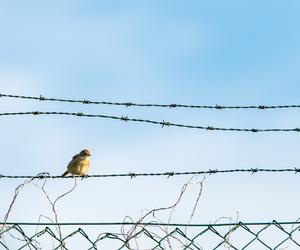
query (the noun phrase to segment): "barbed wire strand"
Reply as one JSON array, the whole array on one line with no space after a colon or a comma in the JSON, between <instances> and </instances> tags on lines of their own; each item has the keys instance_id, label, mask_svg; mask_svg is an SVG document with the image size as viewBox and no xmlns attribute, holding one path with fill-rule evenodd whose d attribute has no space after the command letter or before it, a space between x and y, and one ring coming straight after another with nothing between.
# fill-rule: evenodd
<instances>
[{"instance_id":1,"label":"barbed wire strand","mask_svg":"<svg viewBox=\"0 0 300 250\"><path fill-rule=\"evenodd\" d=\"M72 176L51 175L47 172L40 173L36 175L4 175L0 174L0 179L2 178L15 179L13 178L24 179L51 179L72 178L104 178L127 177L133 178L138 177L145 177L164 176L171 177L175 176L188 175L200 175L207 174L211 175L216 174L243 173L250 173L252 174L265 172L266 173L284 173L291 172L295 174L300 172L300 168L294 168L276 169L254 168L248 169L230 169L224 170L212 169L201 171L177 172L169 172L147 173L133 173L135 172L116 174L100 174L81 176Z\"/></svg>"},{"instance_id":2,"label":"barbed wire strand","mask_svg":"<svg viewBox=\"0 0 300 250\"><path fill-rule=\"evenodd\" d=\"M41 95L39 96L28 96L18 95L4 94L0 94L0 97L14 98L21 99L26 99L42 101L64 102L71 103L91 104L102 105L112 105L116 106L135 107L148 107L171 108L180 108L203 109L215 109L219 110L228 109L256 109L260 110L273 109L300 108L300 105L254 105L242 106L234 105L236 106L214 105L198 105L176 104L162 104L144 103L122 102L97 101L93 101L84 99L81 100L77 99L71 99L49 98L45 97Z\"/></svg>"},{"instance_id":3,"label":"barbed wire strand","mask_svg":"<svg viewBox=\"0 0 300 250\"><path fill-rule=\"evenodd\" d=\"M33 116L42 115L72 116L79 117L100 118L118 120L126 122L132 122L147 123L152 124L159 125L163 127L176 127L183 128L196 129L208 131L220 131L243 132L251 132L255 133L262 132L300 132L300 128L269 128L265 129L255 128L229 128L219 127L205 126L191 125L175 123L169 122L164 120L160 121L150 120L146 119L128 118L128 116L116 116L97 114L85 114L81 112L51 112L31 111L29 112L14 112L0 113L0 116L10 116L35 115Z\"/></svg>"}]
</instances>

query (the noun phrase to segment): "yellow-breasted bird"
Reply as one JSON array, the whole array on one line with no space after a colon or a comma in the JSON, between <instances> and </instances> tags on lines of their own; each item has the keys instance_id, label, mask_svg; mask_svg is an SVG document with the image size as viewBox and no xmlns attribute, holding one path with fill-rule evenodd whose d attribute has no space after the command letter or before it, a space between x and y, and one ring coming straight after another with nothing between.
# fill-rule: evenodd
<instances>
[{"instance_id":1,"label":"yellow-breasted bird","mask_svg":"<svg viewBox=\"0 0 300 250\"><path fill-rule=\"evenodd\" d=\"M70 162L67 167L67 171L61 176L65 176L69 174L81 176L86 176L88 172L89 168L89 156L91 156L89 150L85 149L80 152L80 153L75 155Z\"/></svg>"}]
</instances>

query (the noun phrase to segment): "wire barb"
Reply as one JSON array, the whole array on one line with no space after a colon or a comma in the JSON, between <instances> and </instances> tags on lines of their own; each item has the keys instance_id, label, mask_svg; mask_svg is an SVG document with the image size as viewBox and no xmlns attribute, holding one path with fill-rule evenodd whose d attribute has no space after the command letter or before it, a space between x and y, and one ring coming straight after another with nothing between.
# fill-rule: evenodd
<instances>
[{"instance_id":1,"label":"wire barb","mask_svg":"<svg viewBox=\"0 0 300 250\"><path fill-rule=\"evenodd\" d=\"M126 116L122 116L121 119L122 120L126 122L128 122L128 117Z\"/></svg>"},{"instance_id":2,"label":"wire barb","mask_svg":"<svg viewBox=\"0 0 300 250\"><path fill-rule=\"evenodd\" d=\"M134 173L130 172L129 175L131 179L135 178L137 175Z\"/></svg>"},{"instance_id":3,"label":"wire barb","mask_svg":"<svg viewBox=\"0 0 300 250\"><path fill-rule=\"evenodd\" d=\"M217 173L219 171L217 169L211 170L213 169L209 169L209 175L211 175Z\"/></svg>"},{"instance_id":4,"label":"wire barb","mask_svg":"<svg viewBox=\"0 0 300 250\"><path fill-rule=\"evenodd\" d=\"M83 100L82 103L85 104L90 104L90 101L88 100Z\"/></svg>"},{"instance_id":5,"label":"wire barb","mask_svg":"<svg viewBox=\"0 0 300 250\"><path fill-rule=\"evenodd\" d=\"M166 126L168 127L172 124L171 123L163 120L161 123L162 124L162 128Z\"/></svg>"},{"instance_id":6,"label":"wire barb","mask_svg":"<svg viewBox=\"0 0 300 250\"><path fill-rule=\"evenodd\" d=\"M251 169L252 171L252 176L255 172L256 173L260 170L257 168L253 169Z\"/></svg>"},{"instance_id":7,"label":"wire barb","mask_svg":"<svg viewBox=\"0 0 300 250\"><path fill-rule=\"evenodd\" d=\"M45 100L45 96L44 98L41 94L39 98L40 101L44 101Z\"/></svg>"},{"instance_id":8,"label":"wire barb","mask_svg":"<svg viewBox=\"0 0 300 250\"><path fill-rule=\"evenodd\" d=\"M50 177L50 173L48 172L44 172L37 174L35 178L40 179L44 179L48 177L49 178Z\"/></svg>"},{"instance_id":9,"label":"wire barb","mask_svg":"<svg viewBox=\"0 0 300 250\"><path fill-rule=\"evenodd\" d=\"M174 176L175 173L173 172L166 172L167 178L169 178L173 176Z\"/></svg>"}]
</instances>

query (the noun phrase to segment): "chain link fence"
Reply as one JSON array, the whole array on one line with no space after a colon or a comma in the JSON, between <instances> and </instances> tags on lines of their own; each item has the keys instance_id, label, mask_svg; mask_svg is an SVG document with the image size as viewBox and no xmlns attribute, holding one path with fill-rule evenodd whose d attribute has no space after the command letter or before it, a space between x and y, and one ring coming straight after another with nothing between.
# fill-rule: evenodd
<instances>
[{"instance_id":1,"label":"chain link fence","mask_svg":"<svg viewBox=\"0 0 300 250\"><path fill-rule=\"evenodd\" d=\"M114 249L148 250L153 249L188 249L193 250L199 249L203 250L218 249L281 249L300 249L300 222L278 222L274 221L269 223L242 223L244 222L225 224L171 224L143 223L139 224L131 223L72 223L58 224L46 223L42 224L26 223L8 223L2 226L0 233L0 249L9 249L13 250L20 249L78 249L82 250L87 249L103 249L107 250Z\"/></svg>"}]
</instances>

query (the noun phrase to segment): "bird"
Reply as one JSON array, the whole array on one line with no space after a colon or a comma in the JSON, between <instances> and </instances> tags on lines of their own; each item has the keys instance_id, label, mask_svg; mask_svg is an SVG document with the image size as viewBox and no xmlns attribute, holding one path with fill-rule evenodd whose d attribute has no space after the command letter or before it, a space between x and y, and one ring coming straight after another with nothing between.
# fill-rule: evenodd
<instances>
[{"instance_id":1,"label":"bird","mask_svg":"<svg viewBox=\"0 0 300 250\"><path fill-rule=\"evenodd\" d=\"M84 149L78 154L74 155L72 159L68 165L67 164L67 169L63 174L62 176L67 176L68 174L86 177L89 169L89 158L91 155L88 149Z\"/></svg>"}]
</instances>

